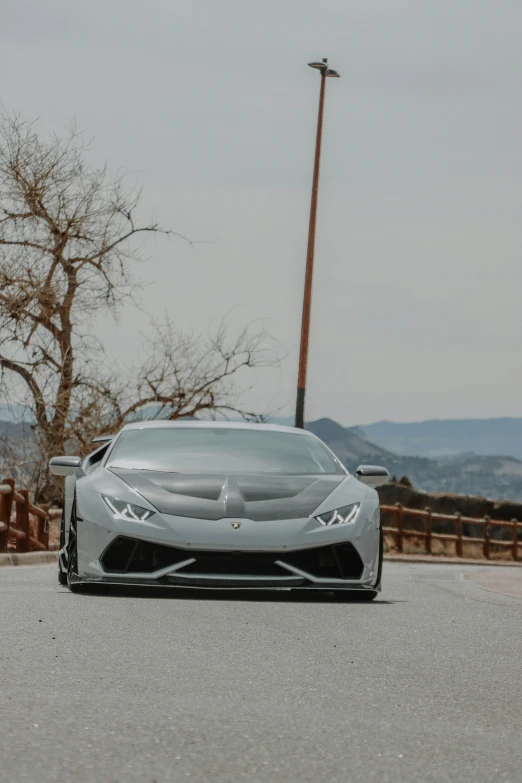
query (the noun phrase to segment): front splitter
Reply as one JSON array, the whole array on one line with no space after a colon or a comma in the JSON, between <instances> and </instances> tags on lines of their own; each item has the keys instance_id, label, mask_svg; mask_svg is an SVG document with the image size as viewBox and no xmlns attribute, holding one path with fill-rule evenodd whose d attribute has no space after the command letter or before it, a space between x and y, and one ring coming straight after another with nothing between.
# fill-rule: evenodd
<instances>
[{"instance_id":1,"label":"front splitter","mask_svg":"<svg viewBox=\"0 0 522 783\"><path fill-rule=\"evenodd\" d=\"M159 580L135 579L117 579L109 577L94 579L78 579L76 584L80 583L86 586L106 585L124 587L128 586L137 587L168 588L174 590L203 590L243 591L253 590L257 592L284 591L289 591L293 590L313 592L336 592L340 591L357 593L366 592L380 592L381 588L369 585L358 584L334 583L326 585L314 584L304 582L297 584L290 584L286 582L282 584L257 584L250 581L246 583L230 582L230 580L215 580L211 584L206 580L204 584L184 581L174 582L170 579L164 578Z\"/></svg>"}]
</instances>

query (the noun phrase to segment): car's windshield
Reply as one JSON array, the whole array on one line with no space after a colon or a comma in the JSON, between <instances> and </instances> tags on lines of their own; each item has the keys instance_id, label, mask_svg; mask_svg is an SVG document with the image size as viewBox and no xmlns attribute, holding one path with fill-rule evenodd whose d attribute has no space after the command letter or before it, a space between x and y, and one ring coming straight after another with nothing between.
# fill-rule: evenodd
<instances>
[{"instance_id":1,"label":"car's windshield","mask_svg":"<svg viewBox=\"0 0 522 783\"><path fill-rule=\"evenodd\" d=\"M343 469L323 444L312 435L276 431L272 430L213 427L183 427L161 428L126 429L118 438L108 458L107 466L134 469L174 472L221 473L270 473L290 475L343 474Z\"/></svg>"}]
</instances>

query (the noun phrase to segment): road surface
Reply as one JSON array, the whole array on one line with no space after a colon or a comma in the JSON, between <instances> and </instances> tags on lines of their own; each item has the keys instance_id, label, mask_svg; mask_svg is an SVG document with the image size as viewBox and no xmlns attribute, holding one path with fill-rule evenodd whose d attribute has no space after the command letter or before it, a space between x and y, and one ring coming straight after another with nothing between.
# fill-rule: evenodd
<instances>
[{"instance_id":1,"label":"road surface","mask_svg":"<svg viewBox=\"0 0 522 783\"><path fill-rule=\"evenodd\" d=\"M74 595L57 585L54 566L0 568L0 781L7 783L181 783L305 783L420 783L522 781L522 601L509 586L520 582L522 569L499 569L470 566L386 563L383 598L372 604L346 604L329 597L313 600L278 593L268 597L196 593L143 591Z\"/></svg>"}]
</instances>

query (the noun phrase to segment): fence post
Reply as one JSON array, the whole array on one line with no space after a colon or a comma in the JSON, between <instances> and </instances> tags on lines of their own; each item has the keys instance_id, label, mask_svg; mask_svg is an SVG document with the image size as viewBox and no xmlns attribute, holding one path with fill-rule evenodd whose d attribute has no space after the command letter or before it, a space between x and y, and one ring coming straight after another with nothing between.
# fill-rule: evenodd
<instances>
[{"instance_id":1,"label":"fence post","mask_svg":"<svg viewBox=\"0 0 522 783\"><path fill-rule=\"evenodd\" d=\"M456 517L455 526L455 530L457 538L456 543L456 557L463 557L462 526L462 515L460 512L456 512L455 517Z\"/></svg>"},{"instance_id":2,"label":"fence post","mask_svg":"<svg viewBox=\"0 0 522 783\"><path fill-rule=\"evenodd\" d=\"M425 550L427 554L432 554L432 512L430 507L426 507L425 511L427 515L425 522Z\"/></svg>"},{"instance_id":3,"label":"fence post","mask_svg":"<svg viewBox=\"0 0 522 783\"><path fill-rule=\"evenodd\" d=\"M484 558L489 559L490 557L490 528L489 524L490 520L490 517L486 515L484 518L485 523L484 526L484 533L483 554Z\"/></svg>"},{"instance_id":4,"label":"fence post","mask_svg":"<svg viewBox=\"0 0 522 783\"><path fill-rule=\"evenodd\" d=\"M44 511L46 515L45 519L38 518L38 540L44 545L46 550L50 549L49 548L49 504L42 504L40 507L42 511Z\"/></svg>"},{"instance_id":5,"label":"fence post","mask_svg":"<svg viewBox=\"0 0 522 783\"><path fill-rule=\"evenodd\" d=\"M24 500L21 502L16 501L16 527L23 532L25 536L24 538L17 538L16 547L16 552L27 552L31 551L30 542L30 522L28 504L28 490L19 489L18 494L22 496Z\"/></svg>"},{"instance_id":6,"label":"fence post","mask_svg":"<svg viewBox=\"0 0 522 783\"><path fill-rule=\"evenodd\" d=\"M0 521L4 522L7 527L5 531L0 533L0 551L7 551L9 536L9 530L15 484L14 479L3 479L1 483L11 486L11 492L6 495L0 495L0 507L1 511L0 516Z\"/></svg>"},{"instance_id":7,"label":"fence post","mask_svg":"<svg viewBox=\"0 0 522 783\"><path fill-rule=\"evenodd\" d=\"M0 530L0 552L3 552L7 550L7 543L8 539L7 537L8 529L6 526L6 530ZM0 495L0 522L3 523L5 522L4 517L5 519L5 495Z\"/></svg>"},{"instance_id":8,"label":"fence post","mask_svg":"<svg viewBox=\"0 0 522 783\"><path fill-rule=\"evenodd\" d=\"M513 526L512 535L512 556L514 561L518 561L518 522L515 518L511 520Z\"/></svg>"},{"instance_id":9,"label":"fence post","mask_svg":"<svg viewBox=\"0 0 522 783\"><path fill-rule=\"evenodd\" d=\"M395 503L395 520L398 533L397 534L397 549L398 553L403 553L403 507L401 503Z\"/></svg>"}]
</instances>

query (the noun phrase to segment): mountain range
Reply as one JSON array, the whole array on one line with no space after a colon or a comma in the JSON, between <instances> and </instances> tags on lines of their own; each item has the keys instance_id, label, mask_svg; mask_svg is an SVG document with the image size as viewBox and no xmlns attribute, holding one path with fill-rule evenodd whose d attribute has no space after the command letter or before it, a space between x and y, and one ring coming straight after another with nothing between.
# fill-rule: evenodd
<instances>
[{"instance_id":1,"label":"mountain range","mask_svg":"<svg viewBox=\"0 0 522 783\"><path fill-rule=\"evenodd\" d=\"M383 421L358 427L371 441L397 454L422 456L432 458L454 456L464 453L472 453L491 456L504 455L522 459L522 418L511 418L434 420L420 422L402 423Z\"/></svg>"},{"instance_id":2,"label":"mountain range","mask_svg":"<svg viewBox=\"0 0 522 783\"><path fill-rule=\"evenodd\" d=\"M352 472L363 462L384 465L396 479L406 475L417 489L431 493L449 493L515 501L522 501L522 462L510 456L464 453L432 459L420 456L399 454L369 439L364 428L345 428L327 417L306 424L307 428L323 440Z\"/></svg>"}]
</instances>

